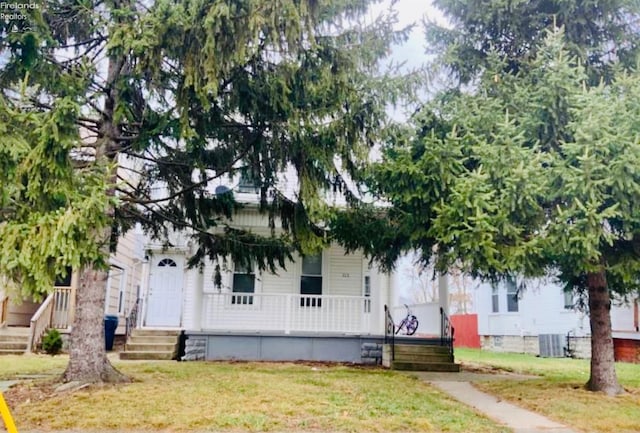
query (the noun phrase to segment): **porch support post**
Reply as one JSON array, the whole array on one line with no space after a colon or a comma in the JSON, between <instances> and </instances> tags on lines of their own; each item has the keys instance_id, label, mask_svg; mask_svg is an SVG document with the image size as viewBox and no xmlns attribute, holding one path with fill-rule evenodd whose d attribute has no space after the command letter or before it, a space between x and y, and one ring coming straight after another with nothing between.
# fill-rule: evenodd
<instances>
[{"instance_id":1,"label":"porch support post","mask_svg":"<svg viewBox=\"0 0 640 433\"><path fill-rule=\"evenodd\" d=\"M448 279L448 275L445 273L438 275L438 281L439 305L444 311L449 316L449 298Z\"/></svg>"}]
</instances>

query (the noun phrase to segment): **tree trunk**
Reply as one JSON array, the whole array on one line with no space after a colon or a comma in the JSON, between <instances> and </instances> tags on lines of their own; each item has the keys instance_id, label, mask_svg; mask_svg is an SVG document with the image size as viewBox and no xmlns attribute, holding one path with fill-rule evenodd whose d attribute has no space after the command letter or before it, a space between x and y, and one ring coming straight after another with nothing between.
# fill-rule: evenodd
<instances>
[{"instance_id":1,"label":"tree trunk","mask_svg":"<svg viewBox=\"0 0 640 433\"><path fill-rule=\"evenodd\" d=\"M81 272L76 304L76 314L71 335L70 360L63 377L63 381L100 382L129 382L129 378L116 370L109 361L106 355L104 336L104 323L106 284L108 272L92 267L88 267ZM118 85L126 59L126 54L108 57L107 75L105 83L104 105L101 115L100 128L95 146L96 153L95 158L96 164L111 164L111 171L107 175L108 185L107 196L116 197L118 152L122 146L118 139L121 135L121 126L115 122L115 110L120 94ZM108 259L110 252L111 225L96 233L103 246L103 258ZM112 221L115 217L115 206L111 203L105 212ZM114 10L123 6L119 1L114 4Z\"/></svg>"},{"instance_id":2,"label":"tree trunk","mask_svg":"<svg viewBox=\"0 0 640 433\"><path fill-rule=\"evenodd\" d=\"M103 320L105 309L105 290L108 273L103 270L88 268L81 272L79 286L77 292L77 305L73 327L71 332L70 355L69 363L63 376L64 382L77 381L85 383L110 382L110 383L129 382L129 378L116 370L111 364L106 355Z\"/></svg>"},{"instance_id":3,"label":"tree trunk","mask_svg":"<svg viewBox=\"0 0 640 433\"><path fill-rule=\"evenodd\" d=\"M604 270L587 274L591 335L591 365L590 378L586 385L588 390L604 392L609 395L615 395L624 392L618 381L615 369L614 352L610 311L611 307L611 300Z\"/></svg>"}]
</instances>

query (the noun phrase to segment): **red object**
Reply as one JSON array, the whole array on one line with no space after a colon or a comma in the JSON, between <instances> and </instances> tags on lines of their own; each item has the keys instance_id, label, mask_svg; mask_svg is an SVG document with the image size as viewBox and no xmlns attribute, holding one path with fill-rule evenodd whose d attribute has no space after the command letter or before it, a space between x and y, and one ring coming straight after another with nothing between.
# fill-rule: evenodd
<instances>
[{"instance_id":1,"label":"red object","mask_svg":"<svg viewBox=\"0 0 640 433\"><path fill-rule=\"evenodd\" d=\"M635 363L640 363L640 340L624 339L618 338L614 338L614 350L615 360L619 361Z\"/></svg>"},{"instance_id":2,"label":"red object","mask_svg":"<svg viewBox=\"0 0 640 433\"><path fill-rule=\"evenodd\" d=\"M455 314L450 317L452 325L455 329L454 340L454 347L481 348L480 337L478 333L478 318L477 314Z\"/></svg>"}]
</instances>

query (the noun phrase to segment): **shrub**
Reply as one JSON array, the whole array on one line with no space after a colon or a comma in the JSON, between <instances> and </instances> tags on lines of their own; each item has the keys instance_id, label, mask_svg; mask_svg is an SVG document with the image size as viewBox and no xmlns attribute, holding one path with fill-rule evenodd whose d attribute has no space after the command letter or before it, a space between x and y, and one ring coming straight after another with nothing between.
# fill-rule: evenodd
<instances>
[{"instance_id":1,"label":"shrub","mask_svg":"<svg viewBox=\"0 0 640 433\"><path fill-rule=\"evenodd\" d=\"M59 331L55 329L49 329L44 336L42 342L42 349L48 354L53 356L57 354L61 351L63 343L62 337Z\"/></svg>"}]
</instances>

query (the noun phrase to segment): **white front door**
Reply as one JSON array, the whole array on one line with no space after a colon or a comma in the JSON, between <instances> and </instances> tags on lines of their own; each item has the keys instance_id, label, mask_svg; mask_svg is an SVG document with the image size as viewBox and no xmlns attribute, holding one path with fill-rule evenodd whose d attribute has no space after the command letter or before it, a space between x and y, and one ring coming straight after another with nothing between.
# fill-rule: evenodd
<instances>
[{"instance_id":1,"label":"white front door","mask_svg":"<svg viewBox=\"0 0 640 433\"><path fill-rule=\"evenodd\" d=\"M183 278L184 274L182 257L178 256L161 255L156 257L152 261L152 265L150 273L145 325L151 327L179 327L181 319L183 284Z\"/></svg>"}]
</instances>

